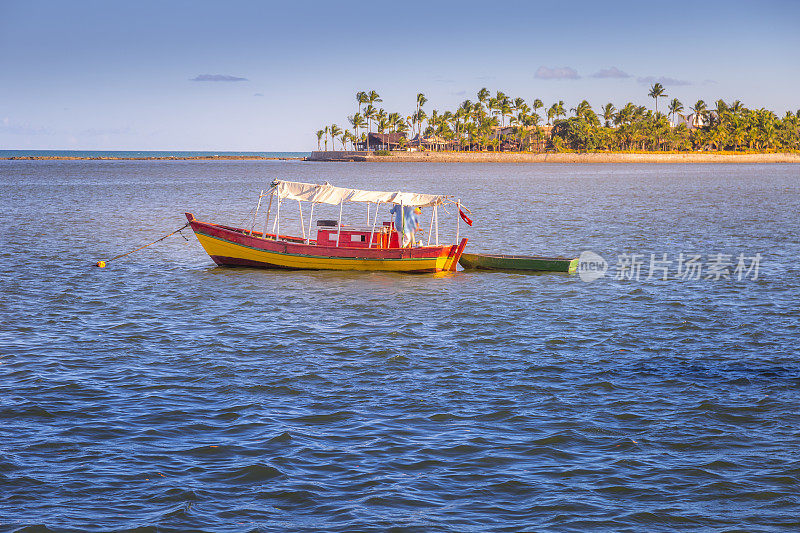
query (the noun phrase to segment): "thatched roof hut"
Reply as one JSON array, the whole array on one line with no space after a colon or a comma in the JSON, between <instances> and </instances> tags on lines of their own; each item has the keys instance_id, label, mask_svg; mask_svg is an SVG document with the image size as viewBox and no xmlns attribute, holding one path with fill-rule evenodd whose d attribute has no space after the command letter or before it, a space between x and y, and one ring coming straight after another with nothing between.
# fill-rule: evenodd
<instances>
[{"instance_id":1,"label":"thatched roof hut","mask_svg":"<svg viewBox=\"0 0 800 533\"><path fill-rule=\"evenodd\" d=\"M403 148L407 144L405 134L400 132L380 133L368 132L368 143L369 149L376 150L397 150ZM357 150L367 150L367 142L363 141L359 141L357 144Z\"/></svg>"}]
</instances>

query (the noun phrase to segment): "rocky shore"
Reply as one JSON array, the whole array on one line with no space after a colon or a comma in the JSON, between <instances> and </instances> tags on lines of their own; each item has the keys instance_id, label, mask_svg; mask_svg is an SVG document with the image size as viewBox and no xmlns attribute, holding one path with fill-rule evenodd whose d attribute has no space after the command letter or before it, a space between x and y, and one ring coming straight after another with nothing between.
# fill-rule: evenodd
<instances>
[{"instance_id":1,"label":"rocky shore","mask_svg":"<svg viewBox=\"0 0 800 533\"><path fill-rule=\"evenodd\" d=\"M314 151L306 160L323 162L346 161L381 162L420 162L529 163L749 163L800 163L800 153L724 153L702 152L672 153L626 153L622 152L602 153L530 153L508 152L412 152L401 151L392 152L388 155L376 155L372 152L356 151Z\"/></svg>"}]
</instances>

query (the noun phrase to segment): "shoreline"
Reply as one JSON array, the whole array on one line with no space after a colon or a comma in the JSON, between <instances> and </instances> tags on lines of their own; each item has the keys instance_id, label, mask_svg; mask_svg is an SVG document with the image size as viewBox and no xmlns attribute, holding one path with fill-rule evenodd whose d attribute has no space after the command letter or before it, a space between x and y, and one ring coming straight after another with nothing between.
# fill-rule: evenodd
<instances>
[{"instance_id":1,"label":"shoreline","mask_svg":"<svg viewBox=\"0 0 800 533\"><path fill-rule=\"evenodd\" d=\"M742 153L744 154L690 152L686 153L626 153L622 152L600 153L530 153L506 152L394 152L389 155L376 155L372 152L354 151L313 151L309 157L227 156L156 156L134 157L102 156L92 157L70 156L0 156L0 160L37 160L130 161L270 161L349 162L379 162L402 163L416 162L443 163L554 163L589 164L614 163L650 163L665 164L698 163L747 164L789 163L796 164L800 163L800 153Z\"/></svg>"},{"instance_id":2,"label":"shoreline","mask_svg":"<svg viewBox=\"0 0 800 533\"><path fill-rule=\"evenodd\" d=\"M304 160L304 157L278 157L256 156L156 156L134 157L102 156L91 157L71 156L8 156L6 157L0 157L0 160L105 160L139 160L143 161L154 160L160 161L177 160L196 160L200 161L229 160Z\"/></svg>"},{"instance_id":3,"label":"shoreline","mask_svg":"<svg viewBox=\"0 0 800 533\"><path fill-rule=\"evenodd\" d=\"M746 153L738 154L693 152L681 153L626 153L622 152L590 153L530 153L508 152L394 152L389 155L381 155L360 151L315 151L305 160L319 162L416 162L467 163L800 163L800 153Z\"/></svg>"}]
</instances>

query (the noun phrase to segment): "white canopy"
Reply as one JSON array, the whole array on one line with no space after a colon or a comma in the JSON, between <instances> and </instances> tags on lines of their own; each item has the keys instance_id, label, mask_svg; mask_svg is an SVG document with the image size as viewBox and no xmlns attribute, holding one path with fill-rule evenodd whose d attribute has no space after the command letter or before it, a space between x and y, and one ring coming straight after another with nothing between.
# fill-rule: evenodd
<instances>
[{"instance_id":1,"label":"white canopy","mask_svg":"<svg viewBox=\"0 0 800 533\"><path fill-rule=\"evenodd\" d=\"M332 186L327 182L322 185L276 180L271 184L279 198L337 205L343 202L362 202L403 204L409 206L428 206L441 204L446 200L446 196L413 193L365 191Z\"/></svg>"}]
</instances>

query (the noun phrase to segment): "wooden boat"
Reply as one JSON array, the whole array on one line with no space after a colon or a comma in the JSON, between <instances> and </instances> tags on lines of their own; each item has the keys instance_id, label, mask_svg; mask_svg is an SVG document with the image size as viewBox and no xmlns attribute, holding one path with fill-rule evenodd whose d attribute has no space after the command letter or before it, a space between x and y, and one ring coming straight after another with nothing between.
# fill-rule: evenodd
<instances>
[{"instance_id":1,"label":"wooden boat","mask_svg":"<svg viewBox=\"0 0 800 533\"><path fill-rule=\"evenodd\" d=\"M402 206L433 206L431 217L431 229L436 223L436 241L438 241L438 206L448 202L448 197L421 194L372 192L334 187L328 184L318 185L275 180L267 194L261 193L254 218L254 227L262 197L269 196L270 201L265 224L265 231L259 232L251 228L239 228L199 221L190 213L185 214L200 243L215 263L222 266L243 266L267 268L384 271L418 273L454 271L467 242L466 237L457 244L430 244L431 234L428 244L403 248L399 246L398 234L391 222L378 225L378 210L382 204L398 204ZM302 237L280 234L280 205L285 200L297 200L302 220L302 201L310 202L311 210L308 219L308 234L302 221ZM376 204L374 221L371 227L343 226L341 222L342 204L347 201L372 203ZM338 221L318 221L317 239L310 238L314 206L322 203L336 205L340 208ZM272 233L266 231L274 198L277 204Z\"/></svg>"},{"instance_id":2,"label":"wooden boat","mask_svg":"<svg viewBox=\"0 0 800 533\"><path fill-rule=\"evenodd\" d=\"M463 253L458 261L464 269L497 270L512 270L546 272L564 272L572 274L576 271L578 264L578 258L549 257L508 255L476 254Z\"/></svg>"}]
</instances>

